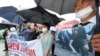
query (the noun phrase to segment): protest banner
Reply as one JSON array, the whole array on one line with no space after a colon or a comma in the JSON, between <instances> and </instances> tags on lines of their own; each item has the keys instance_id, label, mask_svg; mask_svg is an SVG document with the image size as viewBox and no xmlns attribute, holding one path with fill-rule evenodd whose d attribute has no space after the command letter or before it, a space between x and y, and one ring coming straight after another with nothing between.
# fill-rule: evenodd
<instances>
[{"instance_id":1,"label":"protest banner","mask_svg":"<svg viewBox=\"0 0 100 56\"><path fill-rule=\"evenodd\" d=\"M22 41L17 39L11 38L7 39L7 40L9 52L9 56L43 56L42 45L41 46L41 41L37 39L38 40L28 41Z\"/></svg>"}]
</instances>

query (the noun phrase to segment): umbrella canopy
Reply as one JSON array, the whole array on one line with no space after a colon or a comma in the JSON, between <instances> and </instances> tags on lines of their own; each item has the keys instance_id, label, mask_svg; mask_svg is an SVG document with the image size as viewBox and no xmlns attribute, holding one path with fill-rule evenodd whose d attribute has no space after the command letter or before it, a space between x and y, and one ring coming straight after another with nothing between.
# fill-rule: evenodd
<instances>
[{"instance_id":1,"label":"umbrella canopy","mask_svg":"<svg viewBox=\"0 0 100 56\"><path fill-rule=\"evenodd\" d=\"M40 6L37 6L37 7L26 10L16 12L28 21L38 23L43 23L46 22L51 24L49 25L53 25L53 26L60 22L60 19L55 15L48 12Z\"/></svg>"},{"instance_id":2,"label":"umbrella canopy","mask_svg":"<svg viewBox=\"0 0 100 56\"><path fill-rule=\"evenodd\" d=\"M23 17L28 21L30 21L30 19L34 16L40 15L40 13L35 11L29 10L24 10L22 11L18 11L17 14L21 15Z\"/></svg>"},{"instance_id":3,"label":"umbrella canopy","mask_svg":"<svg viewBox=\"0 0 100 56\"><path fill-rule=\"evenodd\" d=\"M25 19L19 15L13 12L9 12L1 15L0 16L13 23L19 24L20 25L22 21L26 20Z\"/></svg>"},{"instance_id":4,"label":"umbrella canopy","mask_svg":"<svg viewBox=\"0 0 100 56\"><path fill-rule=\"evenodd\" d=\"M74 12L75 6L77 0L69 0L71 1L67 0L35 0L37 4L43 7L44 8L46 8L58 13L61 14L71 13Z\"/></svg>"},{"instance_id":5,"label":"umbrella canopy","mask_svg":"<svg viewBox=\"0 0 100 56\"><path fill-rule=\"evenodd\" d=\"M24 18L19 15L18 15L16 16L15 16L12 22L13 23L15 23L21 25L22 23L22 21L26 21Z\"/></svg>"},{"instance_id":6,"label":"umbrella canopy","mask_svg":"<svg viewBox=\"0 0 100 56\"><path fill-rule=\"evenodd\" d=\"M9 26L9 27L13 27L18 26L18 24L12 23L5 19L1 17L0 18L0 29L3 29Z\"/></svg>"},{"instance_id":7,"label":"umbrella canopy","mask_svg":"<svg viewBox=\"0 0 100 56\"><path fill-rule=\"evenodd\" d=\"M21 22L25 19L19 15L15 13L16 11L16 9L15 8L11 6L12 7L7 6L9 7L2 7L0 10L0 17L3 17L4 19L9 21L10 22L16 23L17 24L21 24Z\"/></svg>"},{"instance_id":8,"label":"umbrella canopy","mask_svg":"<svg viewBox=\"0 0 100 56\"><path fill-rule=\"evenodd\" d=\"M0 18L0 23L4 22L9 23L11 22L1 17Z\"/></svg>"},{"instance_id":9,"label":"umbrella canopy","mask_svg":"<svg viewBox=\"0 0 100 56\"><path fill-rule=\"evenodd\" d=\"M2 27L6 27L9 26L10 27L14 27L19 26L19 25L12 23L0 23L1 28Z\"/></svg>"},{"instance_id":10,"label":"umbrella canopy","mask_svg":"<svg viewBox=\"0 0 100 56\"><path fill-rule=\"evenodd\" d=\"M1 15L8 12L13 12L17 11L17 8L16 8L12 6L8 6L6 7L1 7L0 10L0 15Z\"/></svg>"},{"instance_id":11,"label":"umbrella canopy","mask_svg":"<svg viewBox=\"0 0 100 56\"><path fill-rule=\"evenodd\" d=\"M18 27L16 26L20 27L19 26L18 24L10 23L0 23L0 29L4 29L8 27Z\"/></svg>"}]
</instances>

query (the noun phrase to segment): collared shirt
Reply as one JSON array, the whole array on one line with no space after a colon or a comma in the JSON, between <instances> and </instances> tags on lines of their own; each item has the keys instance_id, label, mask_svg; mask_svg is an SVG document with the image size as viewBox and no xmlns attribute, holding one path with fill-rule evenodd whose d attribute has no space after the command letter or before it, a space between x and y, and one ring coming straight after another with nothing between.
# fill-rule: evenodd
<instances>
[{"instance_id":1,"label":"collared shirt","mask_svg":"<svg viewBox=\"0 0 100 56\"><path fill-rule=\"evenodd\" d=\"M96 24L96 16L94 16L89 20L88 21L95 24Z\"/></svg>"}]
</instances>

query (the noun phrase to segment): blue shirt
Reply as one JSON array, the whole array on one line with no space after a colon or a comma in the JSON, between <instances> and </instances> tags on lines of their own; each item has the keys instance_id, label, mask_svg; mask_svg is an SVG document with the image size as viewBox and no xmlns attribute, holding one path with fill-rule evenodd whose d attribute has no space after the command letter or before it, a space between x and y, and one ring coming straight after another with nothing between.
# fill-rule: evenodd
<instances>
[{"instance_id":1,"label":"blue shirt","mask_svg":"<svg viewBox=\"0 0 100 56\"><path fill-rule=\"evenodd\" d=\"M23 36L25 41L29 41L31 39L29 38L31 31L32 33L32 31L28 29L26 30L21 33L19 33L19 36Z\"/></svg>"}]
</instances>

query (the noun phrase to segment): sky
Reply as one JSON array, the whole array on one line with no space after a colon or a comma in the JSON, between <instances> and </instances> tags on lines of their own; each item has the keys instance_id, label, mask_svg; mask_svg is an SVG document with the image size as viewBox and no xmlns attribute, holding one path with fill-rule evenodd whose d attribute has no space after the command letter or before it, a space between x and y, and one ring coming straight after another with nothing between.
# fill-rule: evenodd
<instances>
[{"instance_id":1,"label":"sky","mask_svg":"<svg viewBox=\"0 0 100 56\"><path fill-rule=\"evenodd\" d=\"M0 0L0 7L9 6L13 6L17 8L19 10L23 10L36 7L37 6L35 2L33 1L35 0Z\"/></svg>"}]
</instances>

